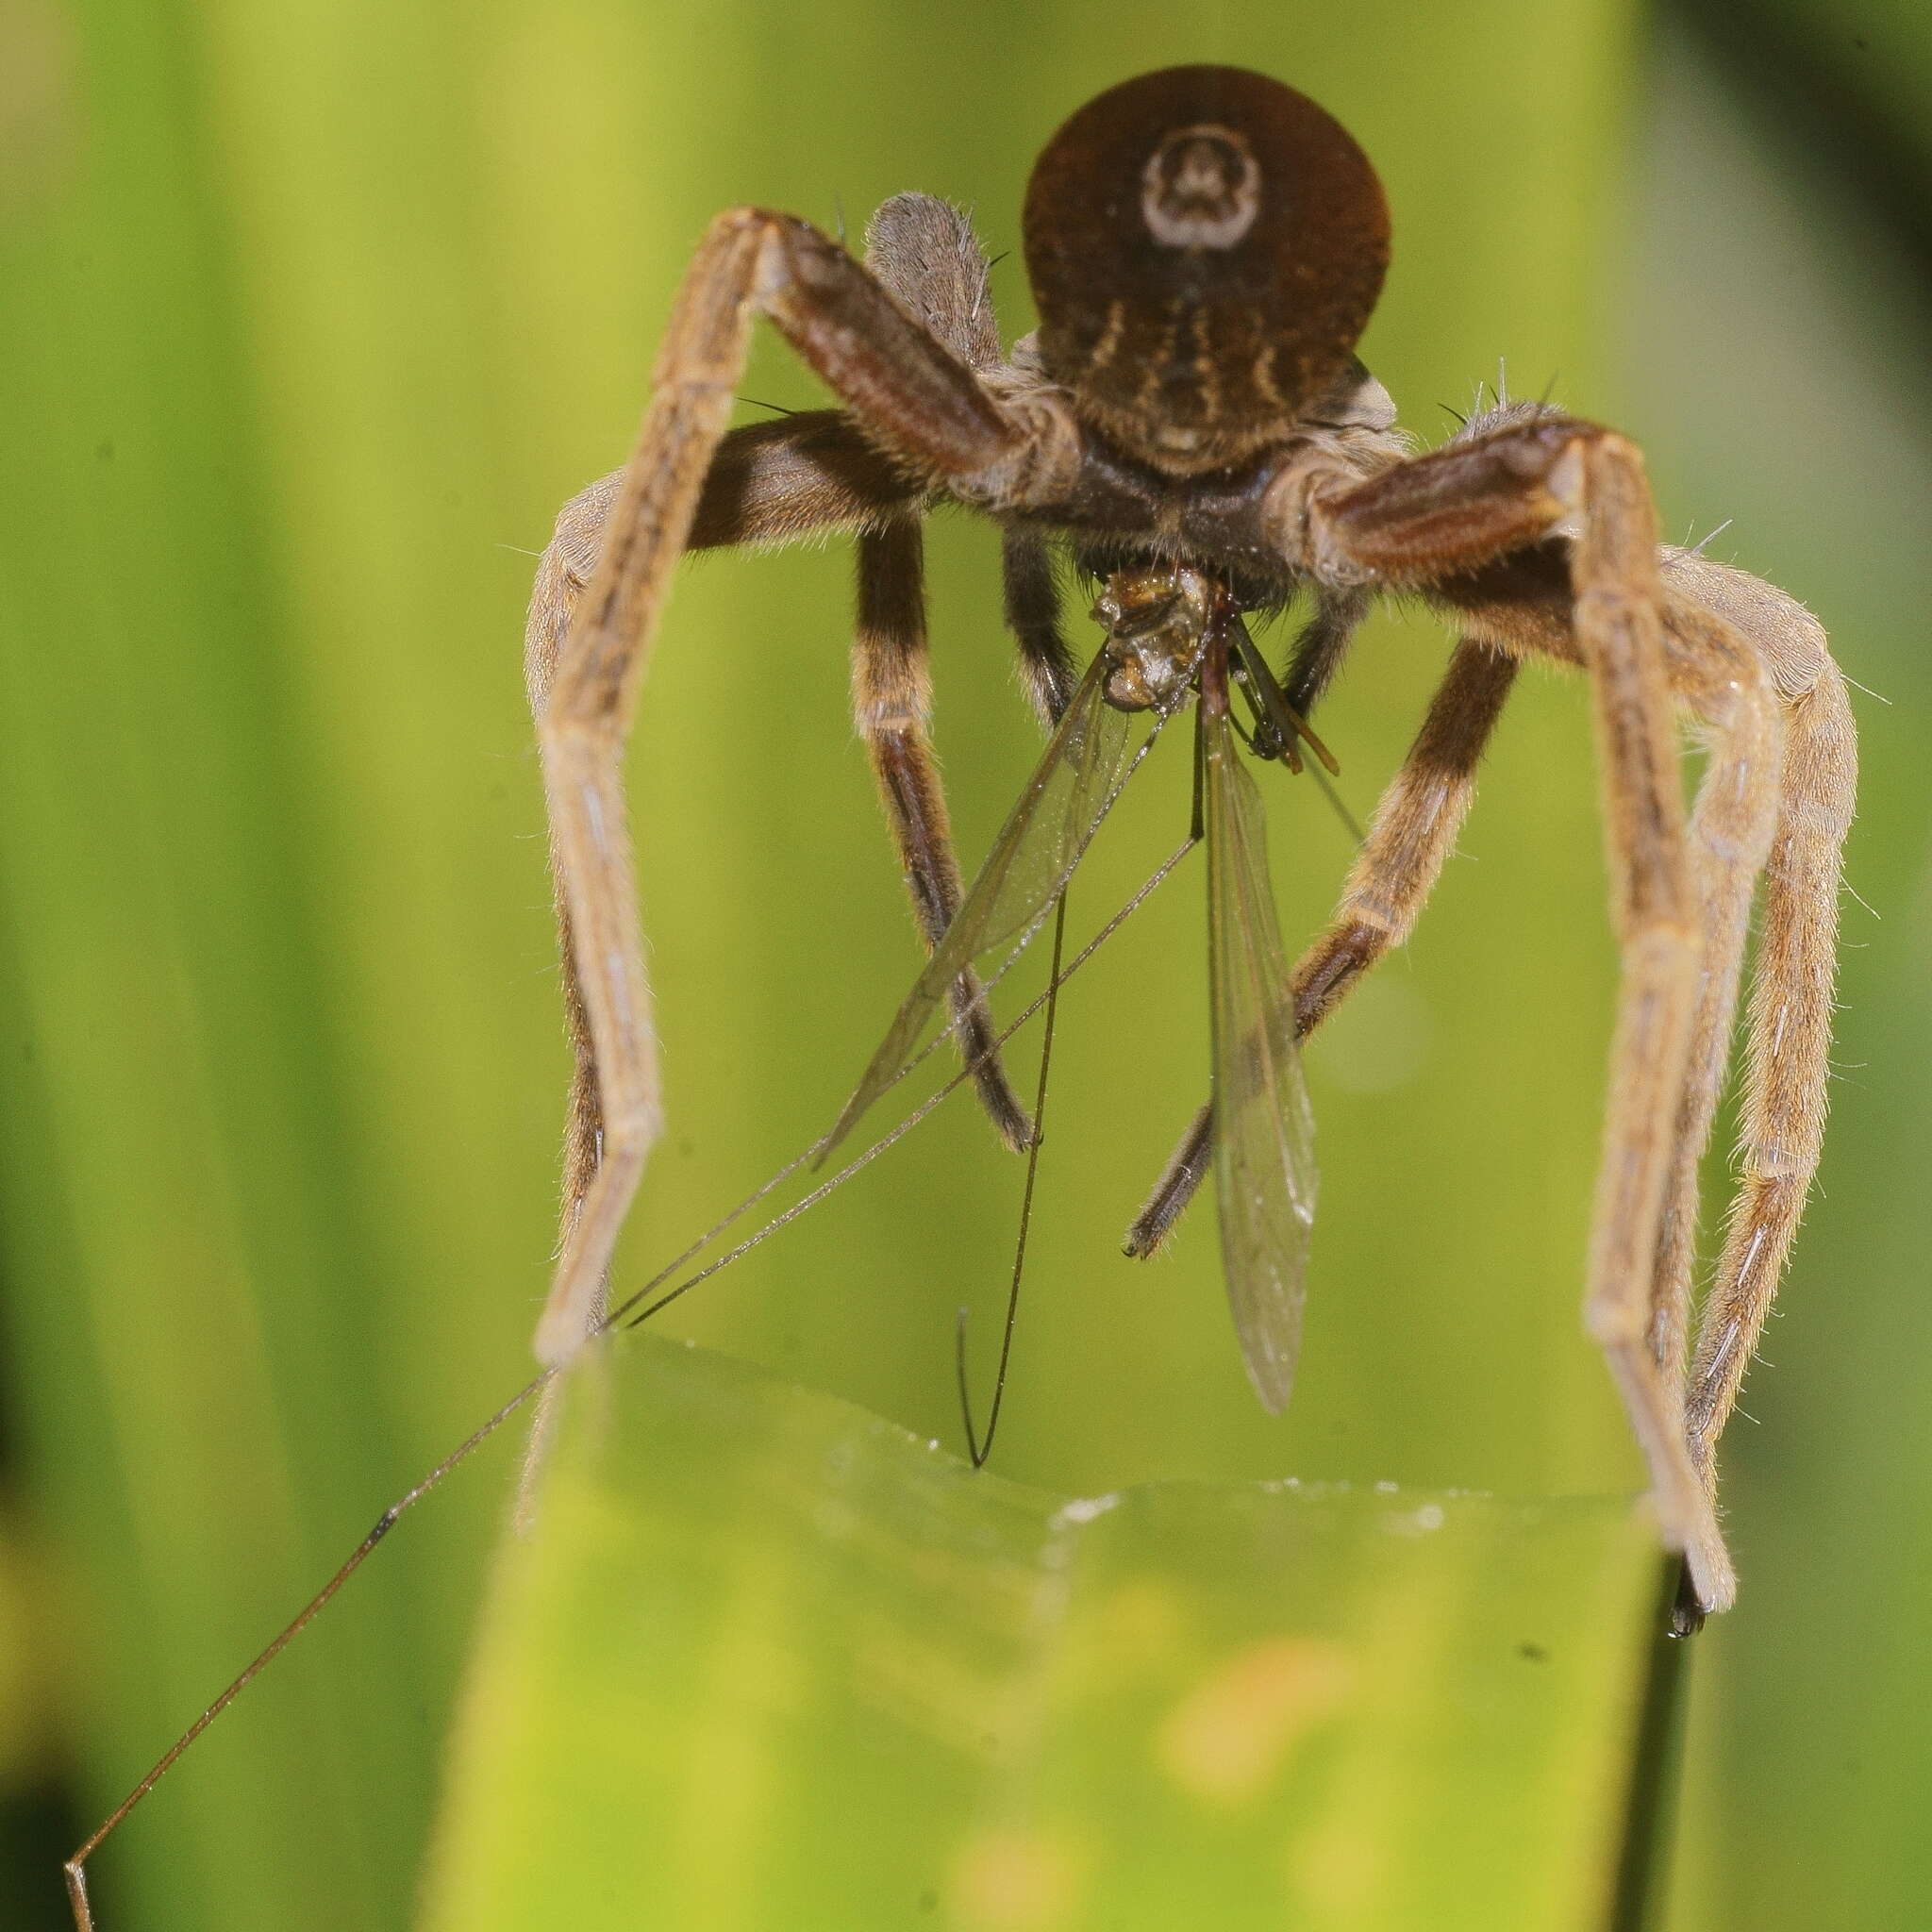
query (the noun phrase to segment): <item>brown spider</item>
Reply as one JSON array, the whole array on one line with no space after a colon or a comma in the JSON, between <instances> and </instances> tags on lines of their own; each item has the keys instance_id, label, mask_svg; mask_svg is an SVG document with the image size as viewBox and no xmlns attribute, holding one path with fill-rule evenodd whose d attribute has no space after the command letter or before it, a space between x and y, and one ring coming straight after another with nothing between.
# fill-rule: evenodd
<instances>
[{"instance_id":1,"label":"brown spider","mask_svg":"<svg viewBox=\"0 0 1932 1932\"><path fill-rule=\"evenodd\" d=\"M1736 1582L1715 1515L1713 1454L1781 1274L1817 1161L1825 1105L1840 851L1852 809L1857 751L1844 689L1813 617L1758 579L1658 542L1641 457L1619 434L1538 405L1498 406L1435 452L1413 456L1386 392L1352 355L1380 289L1389 250L1385 198L1366 157L1320 107L1272 80L1232 68L1183 67L1140 77L1090 102L1054 136L1031 175L1023 231L1041 329L1002 354L981 251L964 217L924 195L896 196L872 221L863 265L800 219L746 208L718 217L691 263L657 363L653 397L629 463L567 505L536 579L527 669L543 759L575 1065L566 1141L561 1256L536 1342L544 1363L566 1360L602 1320L605 1270L660 1119L655 1049L621 779L621 758L658 613L682 550L851 529L858 548L854 701L927 948L938 947L962 898L930 741L920 524L943 500L991 515L1003 529L1007 616L1035 708L1055 724L1083 691L1058 625L1056 554L1109 583L1109 699L1136 701L1119 646L1150 579L1199 603L1180 676L1224 721L1229 666L1252 687L1267 673L1233 634L1241 613L1311 595L1314 608L1276 697L1307 713L1375 593L1416 593L1457 619L1462 635L1410 753L1378 806L1331 923L1288 976L1295 1037L1305 1037L1416 921L1468 810L1477 762L1524 657L1540 654L1586 670L1592 685L1622 981L1584 1305L1648 1462L1664 1542L1687 1558L1686 1619L1731 1605ZM1689 1332L1699 1167L1724 1076L1752 905L1762 876L1762 913L1748 1018L1740 1179L1693 1350ZM754 316L765 314L845 405L725 432ZM1032 1130L1003 1073L976 983L964 969L950 982L955 1022L985 1108L1012 1146ZM1136 1256L1162 1241L1210 1162L1216 1117L1203 1108L1127 1238ZM1687 820L1675 738L1681 706L1708 740L1708 765ZM1242 1329L1263 1399L1286 1398L1265 1365ZM1291 756L1286 732L1257 729L1262 755Z\"/></svg>"}]
</instances>

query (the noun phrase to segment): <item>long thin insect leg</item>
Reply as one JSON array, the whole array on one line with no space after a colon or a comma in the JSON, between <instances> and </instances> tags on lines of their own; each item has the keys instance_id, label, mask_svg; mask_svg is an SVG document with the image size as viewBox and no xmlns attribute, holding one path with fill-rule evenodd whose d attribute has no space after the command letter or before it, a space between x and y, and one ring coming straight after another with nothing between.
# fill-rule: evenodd
<instances>
[{"instance_id":1,"label":"long thin insect leg","mask_svg":"<svg viewBox=\"0 0 1932 1932\"><path fill-rule=\"evenodd\" d=\"M994 1388L983 1440L975 1435L965 1351L966 1308L960 1308L956 1337L956 1366L964 1431L974 1468L983 1468L991 1454L1000 1418L1015 1331L1040 1158L1057 1014L1066 922L1067 893L1062 890L1056 910L1054 941L1034 1114L1034 1131L1027 1152L1027 1165Z\"/></svg>"},{"instance_id":2,"label":"long thin insect leg","mask_svg":"<svg viewBox=\"0 0 1932 1932\"><path fill-rule=\"evenodd\" d=\"M801 1199L734 1247L634 1313L630 1312L657 1282L630 1295L612 1313L606 1325L635 1326L730 1264L797 1218L906 1136L971 1076L971 1069L962 1069L908 1116ZM1058 985L1069 983L1100 948L1196 847L1192 840L1181 843L1058 975ZM1000 1032L993 1044L1002 1046L1046 1004L1049 994L1042 991ZM793 1167L822 1158L831 1138L827 1135L793 1163Z\"/></svg>"},{"instance_id":3,"label":"long thin insect leg","mask_svg":"<svg viewBox=\"0 0 1932 1932\"><path fill-rule=\"evenodd\" d=\"M1192 787L1190 825L1190 841L1196 843L1204 840L1206 833L1206 741L1204 722L1197 707L1192 745Z\"/></svg>"},{"instance_id":4,"label":"long thin insect leg","mask_svg":"<svg viewBox=\"0 0 1932 1932\"><path fill-rule=\"evenodd\" d=\"M962 971L991 947L1041 927L1099 827L1178 707L1156 708L1150 728L1136 745L1122 712L1105 702L1106 655L1094 659L925 970L901 1007L833 1129L824 1149L829 1154L883 1090L882 1083L910 1052Z\"/></svg>"},{"instance_id":5,"label":"long thin insect leg","mask_svg":"<svg viewBox=\"0 0 1932 1932\"><path fill-rule=\"evenodd\" d=\"M535 1376L386 1510L324 1586L222 1691L163 1754L107 1818L63 1865L63 1873L77 1932L94 1932L94 1921L86 1880L86 1863L192 1744L315 1619L367 1559L403 1514L432 1490L559 1373L551 1368Z\"/></svg>"}]
</instances>

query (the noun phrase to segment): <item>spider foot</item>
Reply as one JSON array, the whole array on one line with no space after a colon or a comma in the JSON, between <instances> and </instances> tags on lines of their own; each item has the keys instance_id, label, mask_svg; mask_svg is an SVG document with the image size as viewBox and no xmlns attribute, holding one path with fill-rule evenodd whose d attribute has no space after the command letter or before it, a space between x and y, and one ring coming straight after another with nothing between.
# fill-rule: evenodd
<instances>
[{"instance_id":1,"label":"spider foot","mask_svg":"<svg viewBox=\"0 0 1932 1932\"><path fill-rule=\"evenodd\" d=\"M1735 1569L1707 1500L1685 1537L1669 1541L1683 1553L1683 1571L1672 1624L1674 1635L1691 1635L1707 1615L1724 1612L1734 1606L1738 1589Z\"/></svg>"},{"instance_id":2,"label":"spider foot","mask_svg":"<svg viewBox=\"0 0 1932 1932\"><path fill-rule=\"evenodd\" d=\"M1670 1614L1668 1633L1674 1640L1694 1636L1703 1626L1707 1613L1692 1585L1690 1565L1686 1562L1679 1565L1675 1593Z\"/></svg>"}]
</instances>

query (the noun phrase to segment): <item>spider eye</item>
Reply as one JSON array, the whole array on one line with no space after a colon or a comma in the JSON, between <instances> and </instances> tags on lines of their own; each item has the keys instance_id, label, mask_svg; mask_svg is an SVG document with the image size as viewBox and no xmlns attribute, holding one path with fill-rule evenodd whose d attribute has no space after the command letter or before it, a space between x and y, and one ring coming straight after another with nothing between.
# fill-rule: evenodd
<instances>
[{"instance_id":1,"label":"spider eye","mask_svg":"<svg viewBox=\"0 0 1932 1932\"><path fill-rule=\"evenodd\" d=\"M1162 246L1226 249L1238 243L1253 225L1260 206L1260 170L1241 135L1225 127L1201 125L1171 134L1150 157L1142 175L1142 212L1151 235Z\"/></svg>"}]
</instances>

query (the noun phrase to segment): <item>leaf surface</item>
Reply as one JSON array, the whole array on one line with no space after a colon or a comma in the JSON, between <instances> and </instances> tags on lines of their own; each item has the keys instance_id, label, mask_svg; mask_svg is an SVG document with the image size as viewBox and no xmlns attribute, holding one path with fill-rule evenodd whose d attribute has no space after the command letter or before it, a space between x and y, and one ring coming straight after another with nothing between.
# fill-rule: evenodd
<instances>
[{"instance_id":1,"label":"leaf surface","mask_svg":"<svg viewBox=\"0 0 1932 1932\"><path fill-rule=\"evenodd\" d=\"M1563 1928L1606 1924L1623 1836L1658 1569L1643 1515L1621 1498L1517 1504L1484 1496L1337 1486L1163 1484L1077 1501L1007 1483L874 1417L718 1356L639 1338L576 1378L533 1535L505 1550L459 1724L424 1922L434 1932L526 1928L958 1927L967 1932L1150 1927Z\"/></svg>"}]
</instances>

